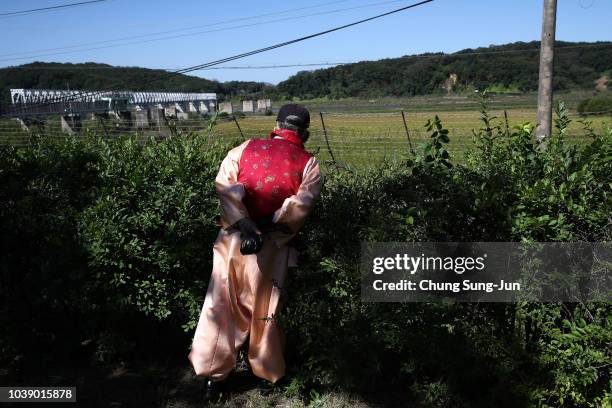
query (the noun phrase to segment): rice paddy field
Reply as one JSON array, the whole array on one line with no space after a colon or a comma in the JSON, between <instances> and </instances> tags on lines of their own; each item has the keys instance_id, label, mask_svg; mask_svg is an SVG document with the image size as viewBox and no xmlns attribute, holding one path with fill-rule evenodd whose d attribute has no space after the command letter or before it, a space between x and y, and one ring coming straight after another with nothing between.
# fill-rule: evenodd
<instances>
[{"instance_id":1,"label":"rice paddy field","mask_svg":"<svg viewBox=\"0 0 612 408\"><path fill-rule=\"evenodd\" d=\"M452 160L458 162L462 161L465 151L472 144L473 130L481 128L479 98L472 96L455 97L424 97L404 99L385 98L378 100L321 100L299 101L311 110L311 136L306 146L323 162L334 160L345 165L360 167L374 165L384 160L399 160L409 154L411 145L415 150L430 137L425 128L427 121L437 115L449 131L450 141L448 147ZM133 124L108 119L96 118L83 119L79 135L95 133L113 137L124 134L133 134L143 140L153 137L166 137L176 132L196 132L215 138L222 138L231 140L266 137L275 125L275 115L248 114L225 117L217 122L209 134L209 119L196 116L183 120L171 121L161 126L136 129ZM524 95L504 95L494 96L488 101L489 113L501 127L505 127L507 123L510 128L528 122L536 124L536 94ZM0 121L0 144L24 145L28 143L32 134L39 133L52 138L64 138L58 117L45 119L44 123L32 124L27 132L15 119L4 119ZM596 131L602 131L607 124L612 124L612 112L582 118L576 111L577 103L590 95L587 93L573 92L559 95L558 99L563 100L569 108L572 120L568 137L578 143L586 137L581 120L589 120ZM277 110L283 102L274 102L273 111ZM234 109L238 111L239 103L235 102ZM401 115L404 111L406 126Z\"/></svg>"},{"instance_id":2,"label":"rice paddy field","mask_svg":"<svg viewBox=\"0 0 612 408\"><path fill-rule=\"evenodd\" d=\"M419 98L376 101L302 101L311 111L311 137L306 147L324 161L334 159L339 162L360 167L376 164L384 160L397 160L409 153L411 144L415 150L430 137L424 125L437 115L449 131L450 139L448 149L454 161L461 161L466 150L472 143L473 131L483 127L477 98L439 98ZM493 121L505 129L506 123L511 128L528 122L536 124L536 95L493 97L489 104L489 116L497 118ZM223 137L239 137L241 131L245 138L264 137L275 125L275 116L246 116L238 121L239 129L234 121L227 121L216 126L214 133ZM571 120L569 137L578 143L586 137L582 120L590 121L596 131L602 131L607 124L612 124L612 113L585 117L578 115L575 107L583 95L577 94L567 94ZM403 110L407 126L402 117Z\"/></svg>"}]
</instances>

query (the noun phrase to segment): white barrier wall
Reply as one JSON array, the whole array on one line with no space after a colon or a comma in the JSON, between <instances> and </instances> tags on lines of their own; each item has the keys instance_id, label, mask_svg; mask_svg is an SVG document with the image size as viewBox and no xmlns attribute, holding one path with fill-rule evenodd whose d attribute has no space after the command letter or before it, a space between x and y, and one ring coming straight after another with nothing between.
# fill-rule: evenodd
<instances>
[{"instance_id":1,"label":"white barrier wall","mask_svg":"<svg viewBox=\"0 0 612 408\"><path fill-rule=\"evenodd\" d=\"M254 112L254 105L253 100L244 100L246 101L242 101L242 111L245 112Z\"/></svg>"},{"instance_id":2,"label":"white barrier wall","mask_svg":"<svg viewBox=\"0 0 612 408\"><path fill-rule=\"evenodd\" d=\"M229 114L232 114L233 112L233 108L231 102L223 102L219 104L220 110L220 112L225 112Z\"/></svg>"},{"instance_id":3,"label":"white barrier wall","mask_svg":"<svg viewBox=\"0 0 612 408\"><path fill-rule=\"evenodd\" d=\"M257 110L260 111L265 111L272 108L271 100L269 99L260 99L258 100L257 101Z\"/></svg>"}]
</instances>

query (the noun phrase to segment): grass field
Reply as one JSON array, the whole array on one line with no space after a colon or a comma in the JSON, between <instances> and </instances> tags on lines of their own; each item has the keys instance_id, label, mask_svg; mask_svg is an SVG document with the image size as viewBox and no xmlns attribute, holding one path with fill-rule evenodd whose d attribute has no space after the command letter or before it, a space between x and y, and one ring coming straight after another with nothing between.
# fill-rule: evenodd
<instances>
[{"instance_id":1,"label":"grass field","mask_svg":"<svg viewBox=\"0 0 612 408\"><path fill-rule=\"evenodd\" d=\"M400 111L405 112L410 142L415 149L429 137L423 125L437 114L450 133L449 151L454 161L461 161L465 150L471 143L473 130L481 127L478 96L430 96L409 98L385 98L374 100L353 99L337 100L318 99L300 102L311 110L311 136L306 148L316 153L320 160L329 161L333 157L338 162L359 167L376 164L386 159L397 160L409 153L409 140ZM536 123L537 95L533 94L517 95L493 95L489 101L490 115L497 117L497 122L504 128L506 113L510 127L529 122ZM266 137L275 125L275 116L248 115L238 119L239 129L235 121L230 119L221 121L214 128L213 135L229 139ZM139 130L110 121L104 124L99 120L83 120L83 128L101 134L113 135L133 133L144 139L153 136L166 136L171 134L168 128ZM579 142L585 133L575 108L580 101L592 95L592 92L576 92L558 94L557 99L565 101L570 110L573 121L570 126L570 137ZM21 129L18 123L8 118L0 121L0 144L25 144L29 139L29 134ZM178 130L204 133L208 123L202 118L195 117L175 122ZM53 118L44 127L44 133L50 137L63 137L59 124L59 118ZM596 130L601 130L605 123L612 124L612 113L588 117ZM273 108L277 110L284 101L274 101ZM322 112L327 136L326 140L320 113ZM32 126L33 132L40 131L38 127Z\"/></svg>"},{"instance_id":2,"label":"grass field","mask_svg":"<svg viewBox=\"0 0 612 408\"><path fill-rule=\"evenodd\" d=\"M378 163L384 159L398 159L409 152L409 139L414 148L425 141L429 136L425 128L426 121L438 114L450 134L449 151L455 160L461 160L463 153L472 140L473 130L482 127L479 111L475 107L473 110L405 111L409 137L406 132L400 111L375 113L324 113L323 117L331 151L336 161L359 166ZM245 138L264 137L274 126L274 116L253 116L240 119L239 124ZM328 150L321 120L316 110L311 120L311 138L307 144L307 148L316 152L321 160L330 160L331 156ZM536 123L536 108L511 108L506 110L510 127L528 122ZM215 129L215 134L227 137L238 137L240 134L235 122L220 123ZM570 128L570 136L578 141L585 135L578 115L574 115ZM612 115L589 118L597 130L602 129L605 123L612 124ZM504 111L493 109L490 113L502 127L506 127Z\"/></svg>"}]
</instances>

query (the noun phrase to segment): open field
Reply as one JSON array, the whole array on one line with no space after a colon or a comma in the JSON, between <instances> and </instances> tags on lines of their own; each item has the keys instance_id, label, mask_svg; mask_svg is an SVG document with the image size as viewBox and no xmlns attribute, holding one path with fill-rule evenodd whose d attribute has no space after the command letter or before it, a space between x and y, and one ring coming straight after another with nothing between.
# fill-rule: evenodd
<instances>
[{"instance_id":1,"label":"open field","mask_svg":"<svg viewBox=\"0 0 612 408\"><path fill-rule=\"evenodd\" d=\"M326 98L294 101L305 105L316 112L320 111L329 112L369 113L397 111L403 109L407 111L453 111L478 110L480 100L478 92L473 94L453 95L446 96L436 95L415 96L410 98L388 97L373 99L348 98L335 100ZM537 93L506 93L504 94L490 94L489 106L493 109L516 109L520 108L531 109L537 107ZM576 109L578 104L583 100L594 96L593 91L581 90L555 92L555 100L563 100L569 108ZM278 108L287 101L273 101L273 110ZM612 92L597 92L598 95L610 95ZM233 101L234 106L239 106L239 101Z\"/></svg>"},{"instance_id":2,"label":"open field","mask_svg":"<svg viewBox=\"0 0 612 408\"><path fill-rule=\"evenodd\" d=\"M463 153L472 140L473 129L479 129L482 125L478 109L467 111L405 111L408 128L409 139L404 127L401 112L369 113L325 113L323 117L332 154L337 161L360 166L377 163L386 158L391 160L398 159L409 152L409 140L415 148L429 137L425 127L426 122L437 114L450 133L449 152L455 156L455 160L460 160ZM239 124L245 138L264 137L274 126L274 116L253 116L240 119ZM315 113L311 119L311 137L306 147L317 152L322 161L331 159L327 146L320 116ZM536 123L536 109L517 108L506 110L510 127L528 122ZM217 126L213 132L224 137L238 137L240 134L235 123L228 121ZM578 141L585 135L579 115L573 115L573 121L570 126L570 136ZM595 129L601 129L604 123L612 123L612 115L590 118ZM491 110L489 115L497 117L500 126L505 127L504 110Z\"/></svg>"},{"instance_id":3,"label":"open field","mask_svg":"<svg viewBox=\"0 0 612 408\"><path fill-rule=\"evenodd\" d=\"M409 152L409 141L400 111L405 112L411 143L415 148L429 137L425 129L426 122L437 114L450 133L449 151L456 161L460 161L466 148L471 142L474 129L479 129L482 125L480 118L480 99L476 94L467 96L425 96L409 98L349 99L334 100L320 99L297 101L311 110L311 138L307 145L309 149L316 151L322 160L331 160L319 113L322 112L331 150L337 161L359 166L374 164L384 159L397 160ZM505 126L505 113L510 127L528 122L536 124L537 93L492 95L488 101L489 113L501 126ZM570 135L578 140L585 134L576 109L579 102L594 95L589 91L559 92L554 99L564 101L570 110L573 121L570 127ZM264 136L274 125L274 116L247 116L239 121L243 135L248 138ZM234 137L240 135L234 122L227 122L216 127L215 132L220 135ZM612 112L602 115L589 117L595 129L599 131L605 123L612 124ZM284 102L273 102L273 110L278 109Z\"/></svg>"},{"instance_id":4,"label":"open field","mask_svg":"<svg viewBox=\"0 0 612 408\"><path fill-rule=\"evenodd\" d=\"M409 142L415 148L429 137L424 126L428 120L438 115L450 133L449 151L454 161L461 161L466 147L471 143L473 130L481 127L478 97L469 96L439 97L431 96L405 99L389 98L374 100L320 100L300 101L311 110L311 137L307 145L308 149L315 152L321 160L326 161L332 158L339 162L360 167L378 163L384 159L397 160L409 152ZM536 95L495 95L489 100L490 114L500 126L506 127L505 114L511 127L528 122L536 123ZM218 122L213 130L213 137L232 139L265 137L275 125L275 116L248 115L237 119L238 125L230 118ZM108 120L82 120L82 133L86 130L111 137L116 135L133 133L144 139L151 137L165 137L173 132L167 127L134 130L132 124ZM569 137L579 141L585 133L576 110L578 102L589 96L589 92L573 92L559 95L569 107L573 121L570 125ZM29 136L15 120L0 120L0 144L28 144ZM208 121L200 117L195 117L174 122L178 131L207 133ZM44 127L31 126L32 133L42 132L48 137L63 137L58 117L48 119ZM612 113L588 117L596 130L601 130L605 123L612 124ZM401 115L402 109L405 113L408 130L407 134ZM329 148L325 137L320 111L323 115ZM282 102L275 102L273 108L278 108Z\"/></svg>"}]
</instances>

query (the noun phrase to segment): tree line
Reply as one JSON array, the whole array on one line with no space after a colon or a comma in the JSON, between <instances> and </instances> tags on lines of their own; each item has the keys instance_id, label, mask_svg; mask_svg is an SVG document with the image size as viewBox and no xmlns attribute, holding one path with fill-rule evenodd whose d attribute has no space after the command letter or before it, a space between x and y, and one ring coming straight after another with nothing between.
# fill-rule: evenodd
<instances>
[{"instance_id":1,"label":"tree line","mask_svg":"<svg viewBox=\"0 0 612 408\"><path fill-rule=\"evenodd\" d=\"M286 95L309 99L327 96L331 98L359 97L410 96L469 91L488 88L501 92L528 92L537 90L539 66L539 41L519 42L498 46L463 50L453 54L431 53L374 61L367 61L307 72L301 72L278 84L278 91ZM584 43L556 42L554 90L593 89L596 81L612 71L612 50L610 42Z\"/></svg>"},{"instance_id":2,"label":"tree line","mask_svg":"<svg viewBox=\"0 0 612 408\"><path fill-rule=\"evenodd\" d=\"M407 97L421 95L468 92L487 88L500 92L528 92L537 90L539 55L539 40L463 50L452 54L431 53L347 64L329 68L299 72L276 86L268 83L249 81L237 81L221 82L194 76L179 74L168 76L167 71L135 67L118 67L90 62L81 64L36 62L19 66L0 69L0 103L10 103L9 88L106 90L113 89L200 92L216 92L221 100L267 97L274 99L292 99L363 97L367 98L389 96ZM558 41L556 45L554 90L594 89L596 81L612 76L612 42L576 43Z\"/></svg>"}]
</instances>

